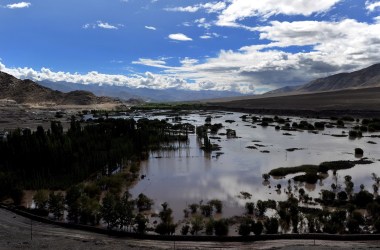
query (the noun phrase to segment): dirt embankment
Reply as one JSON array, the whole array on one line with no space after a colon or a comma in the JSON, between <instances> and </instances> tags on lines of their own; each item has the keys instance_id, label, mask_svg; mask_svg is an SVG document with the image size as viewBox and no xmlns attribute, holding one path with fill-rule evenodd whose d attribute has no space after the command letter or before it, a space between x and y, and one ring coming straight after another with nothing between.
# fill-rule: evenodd
<instances>
[{"instance_id":1,"label":"dirt embankment","mask_svg":"<svg viewBox=\"0 0 380 250\"><path fill-rule=\"evenodd\" d=\"M292 95L271 97L258 97L250 99L237 100L226 102L215 102L209 103L209 108L214 108L248 112L268 114L289 115L313 115L317 116L342 115L352 115L360 117L369 117L380 116L380 87L368 88L326 92L307 94Z\"/></svg>"}]
</instances>

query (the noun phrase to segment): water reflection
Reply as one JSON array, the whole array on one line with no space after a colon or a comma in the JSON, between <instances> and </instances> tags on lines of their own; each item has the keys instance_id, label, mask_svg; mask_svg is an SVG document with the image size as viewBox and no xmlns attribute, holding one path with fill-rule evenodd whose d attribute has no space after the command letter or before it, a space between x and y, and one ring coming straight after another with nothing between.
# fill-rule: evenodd
<instances>
[{"instance_id":1,"label":"water reflection","mask_svg":"<svg viewBox=\"0 0 380 250\"><path fill-rule=\"evenodd\" d=\"M279 200L287 200L288 179L295 176L279 179L270 178L269 183L263 183L262 174L268 173L272 168L297 166L304 164L319 164L324 161L343 160L355 160L354 149L360 146L364 151L364 156L377 162L370 165L358 165L351 169L338 171L336 176L330 171L326 177L315 185L291 182L293 192L298 195L299 188L303 187L311 197L319 197L321 189L331 189L331 184L334 183L344 188L344 175L351 175L355 184L354 190L358 192L360 184L364 184L368 190L372 193L372 185L371 172L380 175L379 153L376 145L367 143L368 138L350 140L346 137L335 137L331 136L349 130L342 128L329 128L317 133L291 131L292 136L283 135L285 131L277 130L272 126L264 127L257 125L253 129L251 123L242 121L239 117L244 114L238 113L223 114L212 115L212 123L222 123L225 127L218 132L226 134L226 129L235 129L238 137L230 140L224 135L215 135L218 139L211 139L211 142L219 144L224 154L217 156L217 152L207 154L200 150L201 143L194 135L190 135L188 145L181 145L180 150L171 150L152 153L150 158L146 161L142 162L141 173L148 177L140 181L129 191L136 197L139 193L143 193L154 199L157 211L161 203L168 202L173 209L176 220L183 218L183 209L192 203L206 202L212 199L222 200L224 205L223 214L229 216L240 214L244 211L245 202L270 199ZM192 114L187 116L187 121L192 120L193 125L203 125L207 115ZM249 192L253 195L251 199L244 200L238 197L241 191ZM300 118L290 117L291 121L300 122ZM371 138L375 143L380 143L380 138ZM283 188L279 193L277 187L278 183ZM300 149L289 152L285 150L292 148ZM226 120L235 120L235 123L227 123ZM162 119L166 116L157 116L153 118ZM261 153L265 150L271 153ZM315 120L309 120L311 124Z\"/></svg>"}]
</instances>

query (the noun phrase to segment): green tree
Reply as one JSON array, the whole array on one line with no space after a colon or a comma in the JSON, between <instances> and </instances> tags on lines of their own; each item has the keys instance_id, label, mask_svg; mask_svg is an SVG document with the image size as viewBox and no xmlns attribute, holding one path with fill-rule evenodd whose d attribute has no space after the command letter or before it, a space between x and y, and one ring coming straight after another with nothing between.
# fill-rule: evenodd
<instances>
[{"instance_id":1,"label":"green tree","mask_svg":"<svg viewBox=\"0 0 380 250\"><path fill-rule=\"evenodd\" d=\"M150 210L153 204L154 204L153 200L152 200L144 194L142 192L140 195L139 193L136 203L137 207L140 212Z\"/></svg>"},{"instance_id":2,"label":"green tree","mask_svg":"<svg viewBox=\"0 0 380 250\"><path fill-rule=\"evenodd\" d=\"M252 215L254 211L254 203L252 202L247 202L245 206L245 208L248 214Z\"/></svg>"},{"instance_id":3,"label":"green tree","mask_svg":"<svg viewBox=\"0 0 380 250\"><path fill-rule=\"evenodd\" d=\"M55 192L51 192L49 196L48 204L49 210L54 216L55 219L58 220L62 219L65 207L64 206L64 197L62 193L60 192L59 192L56 194L53 193Z\"/></svg>"},{"instance_id":4,"label":"green tree","mask_svg":"<svg viewBox=\"0 0 380 250\"><path fill-rule=\"evenodd\" d=\"M252 232L256 235L258 236L261 235L264 227L261 221L256 221L258 222L253 222L252 225Z\"/></svg>"},{"instance_id":5,"label":"green tree","mask_svg":"<svg viewBox=\"0 0 380 250\"><path fill-rule=\"evenodd\" d=\"M80 223L85 224L95 225L99 224L100 216L100 208L99 201L95 199L92 199L86 195L82 195L79 200L80 202L80 214L79 212L80 219Z\"/></svg>"},{"instance_id":6,"label":"green tree","mask_svg":"<svg viewBox=\"0 0 380 250\"><path fill-rule=\"evenodd\" d=\"M126 191L123 196L116 205L115 209L117 215L119 228L121 229L127 226L127 230L132 226L134 217L135 217L134 211L135 205L135 201L130 199L131 196L128 191Z\"/></svg>"},{"instance_id":7,"label":"green tree","mask_svg":"<svg viewBox=\"0 0 380 250\"><path fill-rule=\"evenodd\" d=\"M354 197L354 203L359 207L363 208L367 206L367 205L373 201L374 196L370 193L368 191L364 190L357 193Z\"/></svg>"},{"instance_id":8,"label":"green tree","mask_svg":"<svg viewBox=\"0 0 380 250\"><path fill-rule=\"evenodd\" d=\"M214 224L215 235L218 236L224 236L228 235L229 229L229 224L227 219L222 219L215 221Z\"/></svg>"},{"instance_id":9,"label":"green tree","mask_svg":"<svg viewBox=\"0 0 380 250\"><path fill-rule=\"evenodd\" d=\"M67 208L68 213L67 218L70 222L77 223L79 222L80 208L80 198L82 193L80 187L78 186L73 186L67 190L65 201Z\"/></svg>"},{"instance_id":10,"label":"green tree","mask_svg":"<svg viewBox=\"0 0 380 250\"><path fill-rule=\"evenodd\" d=\"M213 211L213 207L210 205L208 204L204 204L206 205L201 205L200 208L202 215L206 216L204 217L209 217L211 216Z\"/></svg>"},{"instance_id":11,"label":"green tree","mask_svg":"<svg viewBox=\"0 0 380 250\"><path fill-rule=\"evenodd\" d=\"M159 218L161 219L161 223L157 225L156 229L155 231L160 234L162 235L167 234L173 234L175 231L176 226L173 222L172 209L168 207L168 205L166 202L162 204L161 205L163 209L159 214Z\"/></svg>"},{"instance_id":12,"label":"green tree","mask_svg":"<svg viewBox=\"0 0 380 250\"><path fill-rule=\"evenodd\" d=\"M107 223L107 229L111 229L116 226L118 218L118 216L116 212L116 207L119 202L116 196L108 192L105 196L102 201L102 204L100 208L100 214L105 223Z\"/></svg>"},{"instance_id":13,"label":"green tree","mask_svg":"<svg viewBox=\"0 0 380 250\"><path fill-rule=\"evenodd\" d=\"M196 216L195 215L191 221L191 226L192 224L191 230L191 234L193 234L197 235L199 231L200 231L204 228L204 224L203 219L201 216L197 215Z\"/></svg>"},{"instance_id":14,"label":"green tree","mask_svg":"<svg viewBox=\"0 0 380 250\"><path fill-rule=\"evenodd\" d=\"M217 199L214 199L210 201L209 204L210 205L214 207L216 211L216 213L222 213L223 205L221 201Z\"/></svg>"},{"instance_id":15,"label":"green tree","mask_svg":"<svg viewBox=\"0 0 380 250\"><path fill-rule=\"evenodd\" d=\"M251 233L252 227L252 223L253 223L252 219L248 218L244 218L242 222L240 224L238 230L239 235L243 236L247 236Z\"/></svg>"},{"instance_id":16,"label":"green tree","mask_svg":"<svg viewBox=\"0 0 380 250\"><path fill-rule=\"evenodd\" d=\"M267 234L277 234L278 232L279 224L277 219L273 217L269 219L267 219L264 223L264 224Z\"/></svg>"},{"instance_id":17,"label":"green tree","mask_svg":"<svg viewBox=\"0 0 380 250\"><path fill-rule=\"evenodd\" d=\"M214 233L214 219L212 218L210 218L207 222L205 226L205 231L206 235L213 235Z\"/></svg>"},{"instance_id":18,"label":"green tree","mask_svg":"<svg viewBox=\"0 0 380 250\"><path fill-rule=\"evenodd\" d=\"M36 205L37 209L42 210L47 208L47 206L49 198L49 192L46 190L39 189L33 197L33 199Z\"/></svg>"},{"instance_id":19,"label":"green tree","mask_svg":"<svg viewBox=\"0 0 380 250\"><path fill-rule=\"evenodd\" d=\"M139 213L135 218L135 222L137 226L135 230L136 232L140 234L144 234L146 230L147 226L148 225L146 225L148 221L143 214Z\"/></svg>"}]
</instances>

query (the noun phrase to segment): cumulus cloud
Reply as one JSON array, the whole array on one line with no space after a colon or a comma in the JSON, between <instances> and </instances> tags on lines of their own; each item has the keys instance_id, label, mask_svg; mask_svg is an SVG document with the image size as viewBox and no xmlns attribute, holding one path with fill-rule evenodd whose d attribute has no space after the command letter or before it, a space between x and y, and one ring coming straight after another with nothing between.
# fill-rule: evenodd
<instances>
[{"instance_id":1,"label":"cumulus cloud","mask_svg":"<svg viewBox=\"0 0 380 250\"><path fill-rule=\"evenodd\" d=\"M367 10L371 12L376 11L374 10L380 9L380 1L369 1L367 0L365 4Z\"/></svg>"},{"instance_id":2,"label":"cumulus cloud","mask_svg":"<svg viewBox=\"0 0 380 250\"><path fill-rule=\"evenodd\" d=\"M192 41L193 39L189 37L182 33L177 33L175 34L170 34L168 37L173 40L182 41Z\"/></svg>"},{"instance_id":3,"label":"cumulus cloud","mask_svg":"<svg viewBox=\"0 0 380 250\"><path fill-rule=\"evenodd\" d=\"M99 28L103 29L116 30L124 26L125 25L120 24L114 25L107 23L109 22L107 22L100 21L100 20L95 23L88 23L82 26L84 29L88 29L90 28L94 29Z\"/></svg>"},{"instance_id":4,"label":"cumulus cloud","mask_svg":"<svg viewBox=\"0 0 380 250\"><path fill-rule=\"evenodd\" d=\"M23 79L31 79L37 81L47 80L56 82L63 81L80 84L105 84L119 86L125 86L135 88L149 88L158 89L175 88L188 89L187 82L183 79L176 77L162 75L149 72L142 74L134 74L129 76L105 74L93 71L84 74L65 72L56 72L52 71L48 68L42 68L39 70L35 70L31 68L7 68L4 64L0 63L0 70L15 76L15 77Z\"/></svg>"},{"instance_id":5,"label":"cumulus cloud","mask_svg":"<svg viewBox=\"0 0 380 250\"><path fill-rule=\"evenodd\" d=\"M221 13L218 18L217 25L222 26L238 26L237 21L245 19L250 17L257 16L267 18L274 15L284 14L285 15L301 15L308 16L314 13L319 13L324 12L329 10L336 4L342 0L321 0L317 1L303 0L281 0L283 1L273 0L250 1L244 0L232 0L231 4L226 8Z\"/></svg>"},{"instance_id":6,"label":"cumulus cloud","mask_svg":"<svg viewBox=\"0 0 380 250\"><path fill-rule=\"evenodd\" d=\"M18 3L10 4L6 5L6 8L13 9L27 8L31 6L31 3L29 2L20 2Z\"/></svg>"},{"instance_id":7,"label":"cumulus cloud","mask_svg":"<svg viewBox=\"0 0 380 250\"><path fill-rule=\"evenodd\" d=\"M145 26L146 29L151 30L156 30L156 28L152 26Z\"/></svg>"}]
</instances>

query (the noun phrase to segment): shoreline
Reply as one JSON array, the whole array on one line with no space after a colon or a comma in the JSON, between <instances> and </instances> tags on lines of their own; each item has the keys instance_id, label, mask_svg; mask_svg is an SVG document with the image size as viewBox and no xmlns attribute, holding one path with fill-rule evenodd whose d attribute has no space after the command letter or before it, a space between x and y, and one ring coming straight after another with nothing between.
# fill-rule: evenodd
<instances>
[{"instance_id":1,"label":"shoreline","mask_svg":"<svg viewBox=\"0 0 380 250\"><path fill-rule=\"evenodd\" d=\"M376 241L380 240L380 234L329 234L325 233L301 234L268 234L244 236L197 236L169 235L147 234L142 234L123 231L110 230L92 226L55 221L44 217L39 216L14 208L0 204L0 209L5 210L29 219L35 221L48 225L52 225L71 230L77 230L121 238L129 238L141 240L168 241L177 241L188 242L192 241L201 242L238 242L242 243L247 242L252 242L274 240L317 240L340 241Z\"/></svg>"}]
</instances>

